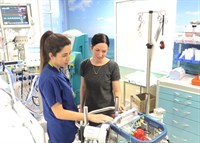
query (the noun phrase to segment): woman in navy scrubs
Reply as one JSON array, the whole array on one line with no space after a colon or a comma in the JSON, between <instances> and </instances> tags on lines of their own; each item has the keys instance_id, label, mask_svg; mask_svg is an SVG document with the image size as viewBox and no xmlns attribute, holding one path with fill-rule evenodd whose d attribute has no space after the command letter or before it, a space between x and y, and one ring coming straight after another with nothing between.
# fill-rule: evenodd
<instances>
[{"instance_id":1,"label":"woman in navy scrubs","mask_svg":"<svg viewBox=\"0 0 200 143\"><path fill-rule=\"evenodd\" d=\"M75 135L77 132L77 128L75 125L75 120L84 120L84 114L78 112L77 106L75 105L71 85L69 80L66 76L62 71L62 68L66 67L70 59L71 47L71 43L69 39L65 36L61 34L55 33L51 31L46 31L42 36L40 42L40 72L39 89L41 93L43 105L43 112L45 119L47 122L47 127L49 138L49 143L71 143L74 141ZM113 120L111 117L100 114L88 114L88 119L93 122L97 123L101 123Z\"/></svg>"}]
</instances>

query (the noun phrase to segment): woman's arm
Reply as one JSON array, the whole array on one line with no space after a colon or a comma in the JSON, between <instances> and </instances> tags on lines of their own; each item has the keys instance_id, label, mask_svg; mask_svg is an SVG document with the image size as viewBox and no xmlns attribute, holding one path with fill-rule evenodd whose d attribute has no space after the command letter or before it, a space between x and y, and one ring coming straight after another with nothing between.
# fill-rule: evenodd
<instances>
[{"instance_id":1,"label":"woman's arm","mask_svg":"<svg viewBox=\"0 0 200 143\"><path fill-rule=\"evenodd\" d=\"M86 86L84 77L81 76L81 80L80 91L80 112L83 112L83 106L84 108L85 101L86 95L85 97L86 91Z\"/></svg>"},{"instance_id":2,"label":"woman's arm","mask_svg":"<svg viewBox=\"0 0 200 143\"><path fill-rule=\"evenodd\" d=\"M118 80L114 81L112 81L112 83L113 93L115 97L118 97L119 105L119 109L120 111L125 110L126 110L122 103L122 97L121 90L120 81Z\"/></svg>"},{"instance_id":3,"label":"woman's arm","mask_svg":"<svg viewBox=\"0 0 200 143\"><path fill-rule=\"evenodd\" d=\"M51 108L53 112L56 117L57 118L63 120L73 120L71 121L78 120L76 121L84 120L84 114L82 113L72 111L64 109L62 105L62 104L57 102L57 103L52 106ZM113 120L114 119L110 117L102 114L88 114L88 120L96 123L101 123L108 122Z\"/></svg>"}]
</instances>

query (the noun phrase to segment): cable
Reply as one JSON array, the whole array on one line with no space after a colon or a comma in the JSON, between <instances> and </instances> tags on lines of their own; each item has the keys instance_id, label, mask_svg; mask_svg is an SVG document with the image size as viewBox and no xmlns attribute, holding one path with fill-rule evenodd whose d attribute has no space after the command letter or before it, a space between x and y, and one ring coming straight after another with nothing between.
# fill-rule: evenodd
<instances>
[{"instance_id":1,"label":"cable","mask_svg":"<svg viewBox=\"0 0 200 143\"><path fill-rule=\"evenodd\" d=\"M28 96L27 100L26 100L21 103L26 104L32 100L34 99L32 98L37 96L33 96L39 91L37 90L39 82L39 77L36 75L33 80L32 83L31 89L28 95ZM37 104L36 105L34 101L33 101L36 106L40 106Z\"/></svg>"},{"instance_id":2,"label":"cable","mask_svg":"<svg viewBox=\"0 0 200 143\"><path fill-rule=\"evenodd\" d=\"M14 88L14 76L11 70L8 68L3 64L3 65L4 66L0 67L1 69L2 67L2 71L7 73L9 75L8 78L9 79L10 77L9 85L11 83L12 84L12 88ZM3 62L2 61L2 63L3 63Z\"/></svg>"},{"instance_id":3,"label":"cable","mask_svg":"<svg viewBox=\"0 0 200 143\"><path fill-rule=\"evenodd\" d=\"M37 104L35 100L39 100L39 97L36 96L32 96L32 100L34 104L34 105L39 106L40 104L38 102Z\"/></svg>"}]
</instances>

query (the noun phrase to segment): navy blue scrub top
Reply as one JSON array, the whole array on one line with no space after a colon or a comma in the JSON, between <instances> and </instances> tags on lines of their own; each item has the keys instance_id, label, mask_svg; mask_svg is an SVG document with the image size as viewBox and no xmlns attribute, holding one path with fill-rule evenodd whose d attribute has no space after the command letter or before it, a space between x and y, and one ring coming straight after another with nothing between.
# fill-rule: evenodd
<instances>
[{"instance_id":1,"label":"navy blue scrub top","mask_svg":"<svg viewBox=\"0 0 200 143\"><path fill-rule=\"evenodd\" d=\"M47 64L42 71L40 75L39 84L39 89L41 93L43 105L43 111L44 117L47 122L47 127L49 138L50 143L71 143L74 141L75 135L77 132L77 128L74 121L64 120L57 119L53 113L51 109L51 108L54 104L58 102L62 104L64 109L78 112L77 106L75 105L71 85L69 79L68 80L66 76L62 71L59 71L54 67Z\"/></svg>"}]
</instances>

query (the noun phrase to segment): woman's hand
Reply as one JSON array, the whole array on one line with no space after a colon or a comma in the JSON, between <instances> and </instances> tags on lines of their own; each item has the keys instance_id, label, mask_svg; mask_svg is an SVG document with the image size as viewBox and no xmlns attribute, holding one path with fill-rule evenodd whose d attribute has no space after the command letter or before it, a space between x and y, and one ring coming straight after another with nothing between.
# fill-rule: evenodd
<instances>
[{"instance_id":1,"label":"woman's hand","mask_svg":"<svg viewBox=\"0 0 200 143\"><path fill-rule=\"evenodd\" d=\"M88 114L88 117L89 121L96 123L103 123L113 121L113 118L109 116L101 114Z\"/></svg>"},{"instance_id":2,"label":"woman's hand","mask_svg":"<svg viewBox=\"0 0 200 143\"><path fill-rule=\"evenodd\" d=\"M84 112L82 107L80 106L79 112L82 113Z\"/></svg>"},{"instance_id":3,"label":"woman's hand","mask_svg":"<svg viewBox=\"0 0 200 143\"><path fill-rule=\"evenodd\" d=\"M122 112L126 111L126 107L122 105L119 106L119 111Z\"/></svg>"}]
</instances>

